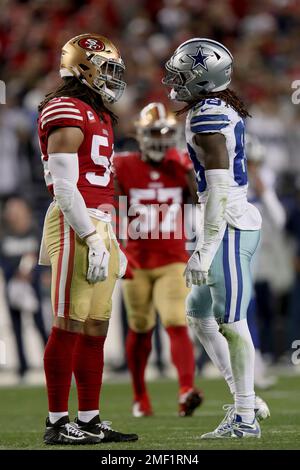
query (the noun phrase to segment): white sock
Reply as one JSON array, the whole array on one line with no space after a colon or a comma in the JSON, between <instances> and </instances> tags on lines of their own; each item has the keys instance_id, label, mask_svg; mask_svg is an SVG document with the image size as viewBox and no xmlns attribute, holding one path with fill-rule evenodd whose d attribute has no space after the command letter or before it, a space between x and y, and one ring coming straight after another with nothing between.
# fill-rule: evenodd
<instances>
[{"instance_id":1,"label":"white sock","mask_svg":"<svg viewBox=\"0 0 300 470\"><path fill-rule=\"evenodd\" d=\"M234 395L235 391L234 385L234 381L231 368L230 358L228 344L225 338L219 331L219 326L214 317L210 317L202 319L187 315L187 321L189 325L195 332L199 340L214 364L219 370L225 379L229 387L232 394Z\"/></svg>"},{"instance_id":2,"label":"white sock","mask_svg":"<svg viewBox=\"0 0 300 470\"><path fill-rule=\"evenodd\" d=\"M58 420L65 416L68 416L68 411L64 412L50 412L49 410L49 419L51 424L55 424Z\"/></svg>"},{"instance_id":3,"label":"white sock","mask_svg":"<svg viewBox=\"0 0 300 470\"><path fill-rule=\"evenodd\" d=\"M265 366L261 352L259 349L255 349L255 373L254 371L255 377L255 382L257 378L257 382L258 381L264 380L266 377L266 366Z\"/></svg>"},{"instance_id":4,"label":"white sock","mask_svg":"<svg viewBox=\"0 0 300 470\"><path fill-rule=\"evenodd\" d=\"M81 421L86 423L93 419L94 417L99 415L99 410L90 410L88 411L78 411L78 419Z\"/></svg>"},{"instance_id":5,"label":"white sock","mask_svg":"<svg viewBox=\"0 0 300 470\"><path fill-rule=\"evenodd\" d=\"M246 319L232 323L221 325L220 330L227 340L230 353L230 358L235 386L235 403L236 413L241 416L242 420L248 423L252 423L255 417L254 408L255 404L254 381L254 374L255 352L252 340Z\"/></svg>"}]
</instances>

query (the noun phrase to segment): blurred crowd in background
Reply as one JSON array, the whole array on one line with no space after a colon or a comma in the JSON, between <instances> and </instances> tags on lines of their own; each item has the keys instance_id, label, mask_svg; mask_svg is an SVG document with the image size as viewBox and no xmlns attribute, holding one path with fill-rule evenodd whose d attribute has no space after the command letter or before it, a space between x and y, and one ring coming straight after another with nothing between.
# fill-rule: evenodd
<instances>
[{"instance_id":1,"label":"blurred crowd in background","mask_svg":"<svg viewBox=\"0 0 300 470\"><path fill-rule=\"evenodd\" d=\"M10 287L11 282L19 265L17 261L22 254L36 255L44 215L50 199L44 184L36 130L37 106L45 94L59 83L58 71L61 47L69 38L84 32L96 32L107 36L120 48L126 67L127 90L115 109L120 119L115 131L117 150L132 149L136 144L134 138L134 117L144 105L152 101L168 102L166 91L161 84L165 62L180 43L192 37L208 37L224 43L234 55L234 79L232 86L248 105L252 118L247 120L247 131L261 143L259 157L252 156L253 164L249 172L251 189L250 197L263 211L265 228L258 260L255 266L256 296L256 312L258 319L260 347L264 357L271 361L281 361L291 355L291 342L300 337L300 106L292 103L292 83L300 77L299 47L300 27L300 0L290 0L52 0L9 1L0 0L0 76L6 85L6 105L0 105L0 210L1 222L0 247L2 269L6 283L12 323L19 351L20 375L26 370L27 365L22 352L21 312L24 305L14 304L18 292L24 292L24 285ZM20 279L32 287L27 296L32 302L36 326L44 343L46 339L45 327L40 309L41 296L49 291L49 274L36 269L29 270L30 256ZM19 242L12 245L12 237Z\"/></svg>"}]
</instances>

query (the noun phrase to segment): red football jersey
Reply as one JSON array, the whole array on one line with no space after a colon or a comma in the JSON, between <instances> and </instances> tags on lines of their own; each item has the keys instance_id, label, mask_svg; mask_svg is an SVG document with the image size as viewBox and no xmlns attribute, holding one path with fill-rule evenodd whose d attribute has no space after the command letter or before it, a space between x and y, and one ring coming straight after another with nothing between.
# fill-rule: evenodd
<instances>
[{"instance_id":1,"label":"red football jersey","mask_svg":"<svg viewBox=\"0 0 300 470\"><path fill-rule=\"evenodd\" d=\"M49 134L56 128L63 127L79 127L82 131L84 135L84 139L78 151L79 169L79 178L77 186L83 197L88 208L97 208L108 211L107 205L113 205L114 191L113 179L111 173L111 161L113 153L113 134L110 116L104 113L105 121L101 120L95 111L86 103L76 98L65 97L61 97L50 100L39 116L38 125L38 132L42 154L42 159L44 167L45 179L48 188L53 194L53 183L48 167L47 143Z\"/></svg>"},{"instance_id":2,"label":"red football jersey","mask_svg":"<svg viewBox=\"0 0 300 470\"><path fill-rule=\"evenodd\" d=\"M185 248L184 223L183 218L184 210L183 206L189 192L186 174L192 169L191 162L185 154L175 149L169 149L161 163L153 164L143 161L140 153L131 153L115 154L114 159L114 172L122 195L127 196L128 214L128 237L126 250L140 268L151 269L168 264L178 262L187 262L188 256Z\"/></svg>"}]
</instances>

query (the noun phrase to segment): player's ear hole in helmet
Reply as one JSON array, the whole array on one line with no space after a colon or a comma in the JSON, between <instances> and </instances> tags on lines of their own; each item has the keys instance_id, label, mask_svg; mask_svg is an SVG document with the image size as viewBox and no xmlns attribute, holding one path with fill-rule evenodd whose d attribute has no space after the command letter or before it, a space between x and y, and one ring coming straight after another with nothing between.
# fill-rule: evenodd
<instances>
[{"instance_id":1,"label":"player's ear hole in helmet","mask_svg":"<svg viewBox=\"0 0 300 470\"><path fill-rule=\"evenodd\" d=\"M178 122L174 114L168 110L163 103L154 103L149 104L142 109L137 120L135 121L136 137L142 153L143 158L149 159L155 162L160 162L164 157L167 150L178 145L180 133L180 130Z\"/></svg>"}]
</instances>

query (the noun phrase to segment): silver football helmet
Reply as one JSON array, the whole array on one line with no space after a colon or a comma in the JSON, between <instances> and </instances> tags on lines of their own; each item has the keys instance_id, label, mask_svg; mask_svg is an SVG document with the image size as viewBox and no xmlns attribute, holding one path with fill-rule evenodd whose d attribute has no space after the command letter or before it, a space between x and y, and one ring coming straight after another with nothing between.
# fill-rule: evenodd
<instances>
[{"instance_id":1,"label":"silver football helmet","mask_svg":"<svg viewBox=\"0 0 300 470\"><path fill-rule=\"evenodd\" d=\"M162 81L163 84L171 88L169 96L171 99L188 102L196 99L201 95L224 90L230 85L232 70L233 58L229 50L219 42L204 38L193 38L180 45L165 65L167 72Z\"/></svg>"}]
</instances>

